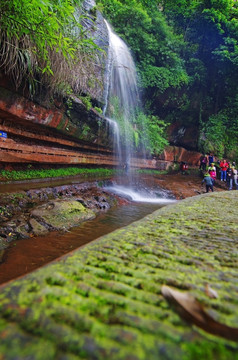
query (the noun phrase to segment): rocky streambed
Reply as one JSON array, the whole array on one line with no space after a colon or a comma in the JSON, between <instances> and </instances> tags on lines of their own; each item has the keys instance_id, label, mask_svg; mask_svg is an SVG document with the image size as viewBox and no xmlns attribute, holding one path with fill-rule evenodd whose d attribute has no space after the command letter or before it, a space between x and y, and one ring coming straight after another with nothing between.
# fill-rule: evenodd
<instances>
[{"instance_id":1,"label":"rocky streambed","mask_svg":"<svg viewBox=\"0 0 238 360\"><path fill-rule=\"evenodd\" d=\"M2 193L0 199L0 262L2 261L4 252L12 242L17 240L46 235L50 232L57 231L67 231L67 229L77 226L84 221L93 219L99 213L107 210L112 207L126 202L127 201L104 190L101 186L103 182L92 181L90 182L84 182L45 186L36 188L34 183L25 184L26 190L22 190L15 192ZM181 199L197 195L205 192L205 188L201 186L201 179L199 174L187 175L182 175L177 173L155 176L143 176L144 182L157 189L165 189L172 194L178 199ZM225 189L223 184L218 183L215 187L215 191L221 191Z\"/></svg>"},{"instance_id":2,"label":"rocky streambed","mask_svg":"<svg viewBox=\"0 0 238 360\"><path fill-rule=\"evenodd\" d=\"M94 218L99 212L104 211L117 204L120 200L116 197L106 192L95 182L91 183L75 184L35 189L13 193L1 194L0 203L0 261L5 250L12 241L38 236L45 235L52 231L64 231L79 224L84 221Z\"/></svg>"}]
</instances>

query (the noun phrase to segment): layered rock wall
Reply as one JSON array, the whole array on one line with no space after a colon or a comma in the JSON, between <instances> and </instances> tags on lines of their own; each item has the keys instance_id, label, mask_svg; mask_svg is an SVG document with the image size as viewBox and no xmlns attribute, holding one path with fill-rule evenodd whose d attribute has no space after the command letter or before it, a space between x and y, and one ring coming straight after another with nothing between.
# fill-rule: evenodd
<instances>
[{"instance_id":1,"label":"layered rock wall","mask_svg":"<svg viewBox=\"0 0 238 360\"><path fill-rule=\"evenodd\" d=\"M164 150L160 156L159 155L159 160L161 160L165 161L169 163L176 163L185 162L192 166L198 166L200 161L201 156L202 154L196 151L191 151L184 149L186 148L175 146L169 146L164 149Z\"/></svg>"},{"instance_id":2,"label":"layered rock wall","mask_svg":"<svg viewBox=\"0 0 238 360\"><path fill-rule=\"evenodd\" d=\"M26 164L32 163L47 164L68 164L110 166L118 165L118 160L113 152L113 135L107 120L92 108L88 110L77 95L71 95L67 101L49 100L50 96L47 91L43 94L34 97L34 101L30 99L25 86L20 87L17 94L9 77L0 72L0 131L5 133L7 137L0 137L0 165L17 163ZM80 16L80 11L84 12L89 15L84 19L84 26L89 36L93 37L98 46L104 50L96 56L95 78L102 87L94 85L90 88L85 85L85 92L93 98L96 103L102 103L105 96L103 89L107 79L105 72L105 60L108 44L108 36L104 20L100 12L96 9L94 0L87 0L77 15ZM132 159L131 164L135 167L154 169L166 169L175 162L185 161L192 165L197 165L201 154L178 147L167 147L158 159L150 159L144 160L140 158ZM177 133L182 134L180 128L171 132L171 138L174 143L178 142ZM80 76L80 69L75 72L75 76Z\"/></svg>"}]
</instances>

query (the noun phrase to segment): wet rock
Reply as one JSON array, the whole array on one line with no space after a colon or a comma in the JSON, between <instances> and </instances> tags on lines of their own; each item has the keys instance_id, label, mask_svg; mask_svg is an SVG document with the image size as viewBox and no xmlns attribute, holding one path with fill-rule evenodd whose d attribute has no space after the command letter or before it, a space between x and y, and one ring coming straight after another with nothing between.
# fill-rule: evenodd
<instances>
[{"instance_id":1,"label":"wet rock","mask_svg":"<svg viewBox=\"0 0 238 360\"><path fill-rule=\"evenodd\" d=\"M202 154L196 151L189 151L182 147L172 146L167 146L163 151L159 157L160 160L164 160L167 161L180 163L182 161L186 162L190 165L197 166L199 165L200 159Z\"/></svg>"},{"instance_id":2,"label":"wet rock","mask_svg":"<svg viewBox=\"0 0 238 360\"><path fill-rule=\"evenodd\" d=\"M32 233L36 236L44 235L48 233L48 229L37 221L37 220L33 218L29 220L29 222L32 228Z\"/></svg>"},{"instance_id":3,"label":"wet rock","mask_svg":"<svg viewBox=\"0 0 238 360\"><path fill-rule=\"evenodd\" d=\"M3 206L0 206L0 222L3 222L11 219L12 215L12 210L11 206L7 205Z\"/></svg>"},{"instance_id":4,"label":"wet rock","mask_svg":"<svg viewBox=\"0 0 238 360\"><path fill-rule=\"evenodd\" d=\"M7 225L10 229L11 227L11 229L16 227L16 222L8 222Z\"/></svg>"},{"instance_id":5,"label":"wet rock","mask_svg":"<svg viewBox=\"0 0 238 360\"><path fill-rule=\"evenodd\" d=\"M75 200L67 200L69 201L61 200L58 200L39 206L31 212L31 216L39 221L39 219L45 224L55 229L59 230L65 228L69 228L77 225L81 222L95 217L95 213L91 210L84 207L79 201Z\"/></svg>"},{"instance_id":6,"label":"wet rock","mask_svg":"<svg viewBox=\"0 0 238 360\"><path fill-rule=\"evenodd\" d=\"M2 237L0 237L0 251L1 251L7 248L8 246L8 242L7 244L6 238Z\"/></svg>"},{"instance_id":7,"label":"wet rock","mask_svg":"<svg viewBox=\"0 0 238 360\"><path fill-rule=\"evenodd\" d=\"M180 146L186 148L186 149L195 150L197 149L198 137L198 130L196 126L187 124L186 125L181 123L182 122L177 121L170 125L168 130L169 142L178 147Z\"/></svg>"},{"instance_id":8,"label":"wet rock","mask_svg":"<svg viewBox=\"0 0 238 360\"><path fill-rule=\"evenodd\" d=\"M32 231L32 226L36 230L32 233L40 235L45 234L46 229L48 231L60 229L66 229L79 224L80 222L94 217L97 212L108 209L117 202L114 196L108 194L98 187L96 182L82 183L35 189L13 193L2 194L0 201L0 213L1 233L11 242L14 237L14 240L29 237ZM58 207L55 213L50 209L55 200ZM48 210L50 211L48 215L44 214L45 218L41 217L41 209ZM33 210L39 207L40 212L32 216ZM60 208L69 201L68 210ZM46 217L51 214L54 218L51 225L51 220ZM29 218L34 218L36 222L31 223ZM62 214L65 210L69 215ZM91 211L85 211L87 207ZM7 236L11 232L11 237ZM77 207L77 212L75 207Z\"/></svg>"},{"instance_id":9,"label":"wet rock","mask_svg":"<svg viewBox=\"0 0 238 360\"><path fill-rule=\"evenodd\" d=\"M31 232L31 229L27 221L23 220L20 220L18 225L16 226L15 231L18 234L19 238L25 238L29 237L29 233Z\"/></svg>"}]
</instances>

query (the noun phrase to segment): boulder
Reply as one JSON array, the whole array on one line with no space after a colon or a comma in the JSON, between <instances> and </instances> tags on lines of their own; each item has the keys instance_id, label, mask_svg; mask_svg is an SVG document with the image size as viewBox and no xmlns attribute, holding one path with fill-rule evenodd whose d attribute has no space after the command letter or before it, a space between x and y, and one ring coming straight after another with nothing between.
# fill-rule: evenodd
<instances>
[{"instance_id":1,"label":"boulder","mask_svg":"<svg viewBox=\"0 0 238 360\"><path fill-rule=\"evenodd\" d=\"M33 218L29 220L30 225L32 228L32 233L36 236L46 235L48 232L47 228L38 222L36 219Z\"/></svg>"},{"instance_id":2,"label":"boulder","mask_svg":"<svg viewBox=\"0 0 238 360\"><path fill-rule=\"evenodd\" d=\"M94 218L96 213L90 209L85 208L80 202L75 199L71 200L57 200L41 205L34 209L31 213L32 218L42 225L50 230L56 229L59 230L69 228L78 225L83 221Z\"/></svg>"}]
</instances>

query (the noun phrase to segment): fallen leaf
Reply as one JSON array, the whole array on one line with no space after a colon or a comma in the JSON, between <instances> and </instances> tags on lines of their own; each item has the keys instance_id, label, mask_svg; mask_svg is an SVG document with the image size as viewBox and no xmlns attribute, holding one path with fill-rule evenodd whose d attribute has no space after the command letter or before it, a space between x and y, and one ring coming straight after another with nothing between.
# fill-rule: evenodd
<instances>
[{"instance_id":1,"label":"fallen leaf","mask_svg":"<svg viewBox=\"0 0 238 360\"><path fill-rule=\"evenodd\" d=\"M217 292L213 289L211 287L207 282L205 285L205 294L210 298L214 298L212 299L218 298L218 296Z\"/></svg>"},{"instance_id":2,"label":"fallen leaf","mask_svg":"<svg viewBox=\"0 0 238 360\"><path fill-rule=\"evenodd\" d=\"M234 328L218 322L209 315L204 309L200 302L193 296L191 294L182 292L165 285L163 285L161 289L162 294L164 297L170 304L174 305L176 310L183 319L191 323L196 325L206 331L212 334L234 341L238 341L238 328Z\"/></svg>"}]
</instances>

